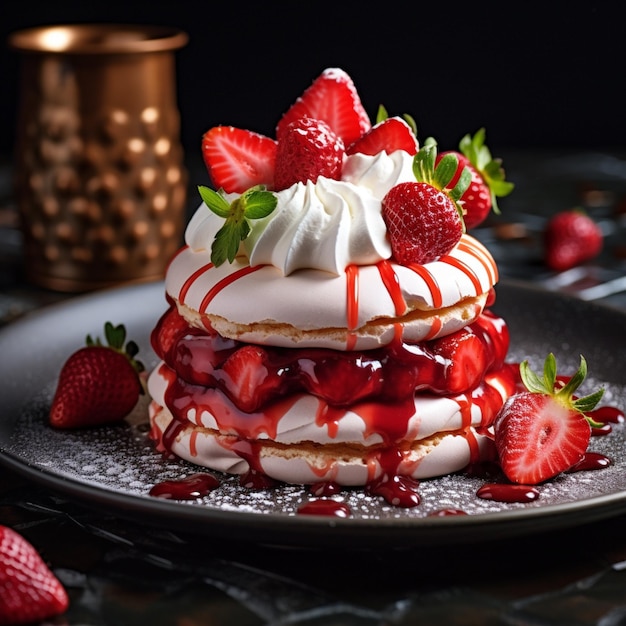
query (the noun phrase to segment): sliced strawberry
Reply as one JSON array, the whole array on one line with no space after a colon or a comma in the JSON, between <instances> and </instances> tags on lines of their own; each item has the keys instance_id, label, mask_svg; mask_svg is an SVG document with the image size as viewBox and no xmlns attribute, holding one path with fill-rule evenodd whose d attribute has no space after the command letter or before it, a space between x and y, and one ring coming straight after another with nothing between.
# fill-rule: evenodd
<instances>
[{"instance_id":1,"label":"sliced strawberry","mask_svg":"<svg viewBox=\"0 0 626 626\"><path fill-rule=\"evenodd\" d=\"M350 155L358 153L369 155L375 155L383 151L389 154L398 150L403 150L411 155L416 155L418 148L418 141L412 129L406 121L399 117L391 117L383 120L374 125L371 129L350 145L346 150L346 154Z\"/></svg>"},{"instance_id":2,"label":"sliced strawberry","mask_svg":"<svg viewBox=\"0 0 626 626\"><path fill-rule=\"evenodd\" d=\"M296 183L309 181L316 182L319 176L338 180L341 176L345 151L343 142L324 121L311 118L302 118L296 120L287 126L278 144L275 169L275 190L286 189Z\"/></svg>"},{"instance_id":3,"label":"sliced strawberry","mask_svg":"<svg viewBox=\"0 0 626 626\"><path fill-rule=\"evenodd\" d=\"M368 359L367 354L349 352L336 354L332 351L320 352L320 358L312 361L315 366L301 369L304 386L309 392L322 398L332 406L350 406L360 401L377 396L383 388L383 369L375 358Z\"/></svg>"},{"instance_id":4,"label":"sliced strawberry","mask_svg":"<svg viewBox=\"0 0 626 626\"><path fill-rule=\"evenodd\" d=\"M172 305L161 317L152 331L150 339L153 350L160 359L167 359L178 338L189 329L189 323L179 313L175 305Z\"/></svg>"},{"instance_id":5,"label":"sliced strawberry","mask_svg":"<svg viewBox=\"0 0 626 626\"><path fill-rule=\"evenodd\" d=\"M262 347L250 344L246 344L232 354L224 363L220 372L215 372L215 377L220 379L221 387L235 404L244 412L252 412L258 409L280 384L280 380L270 372L267 363L267 353Z\"/></svg>"},{"instance_id":6,"label":"sliced strawberry","mask_svg":"<svg viewBox=\"0 0 626 626\"><path fill-rule=\"evenodd\" d=\"M579 369L564 386L557 381L555 355L549 354L544 365L544 375L541 379L531 371L526 360L520 366L520 376L528 390L520 392L510 397L503 406L494 423L494 437L502 469L509 480L522 484L539 484L567 470L581 460L588 446L591 434L590 422L585 414L593 409L602 396L602 389L582 398L575 398L574 392L583 381L587 372L585 359L581 357L581 364Z\"/></svg>"},{"instance_id":7,"label":"sliced strawberry","mask_svg":"<svg viewBox=\"0 0 626 626\"><path fill-rule=\"evenodd\" d=\"M445 379L449 393L454 394L463 393L474 388L480 383L489 363L489 355L484 340L467 327L461 331L433 341L431 345L434 353L445 360Z\"/></svg>"},{"instance_id":8,"label":"sliced strawberry","mask_svg":"<svg viewBox=\"0 0 626 626\"><path fill-rule=\"evenodd\" d=\"M102 345L98 340L94 341L88 336L87 346L73 353L67 360L62 367L50 410L49 419L50 425L57 428L73 428L88 427L117 422L121 420L131 412L144 390L139 375L143 370L143 364L135 359L138 349L134 342L125 343L126 332L123 325L115 327L107 322L105 329L108 345Z\"/></svg>"},{"instance_id":9,"label":"sliced strawberry","mask_svg":"<svg viewBox=\"0 0 626 626\"><path fill-rule=\"evenodd\" d=\"M322 120L327 123L336 135L340 137L346 146L351 144L371 128L371 123L362 103L352 80L346 72L338 68L328 68L313 82L279 120L276 130L276 136L279 141L290 124L296 120L306 117Z\"/></svg>"},{"instance_id":10,"label":"sliced strawberry","mask_svg":"<svg viewBox=\"0 0 626 626\"><path fill-rule=\"evenodd\" d=\"M32 624L50 619L65 612L70 604L65 589L49 568L31 543L9 527L0 525L0 625Z\"/></svg>"},{"instance_id":11,"label":"sliced strawberry","mask_svg":"<svg viewBox=\"0 0 626 626\"><path fill-rule=\"evenodd\" d=\"M254 132L229 126L218 126L212 128L203 135L202 142L202 155L210 177L213 184L216 189L222 188L226 193L241 193L256 185L265 185L269 189L273 189L274 183L274 164L276 152L276 142L272 139Z\"/></svg>"}]
</instances>

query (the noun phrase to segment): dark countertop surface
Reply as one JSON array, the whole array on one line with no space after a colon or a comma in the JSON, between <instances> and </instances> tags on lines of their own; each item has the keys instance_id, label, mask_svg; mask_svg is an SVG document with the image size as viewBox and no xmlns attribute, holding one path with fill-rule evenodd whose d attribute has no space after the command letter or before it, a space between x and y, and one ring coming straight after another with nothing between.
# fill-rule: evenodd
<instances>
[{"instance_id":1,"label":"dark countertop surface","mask_svg":"<svg viewBox=\"0 0 626 626\"><path fill-rule=\"evenodd\" d=\"M0 463L0 523L11 526L30 539L67 588L72 606L65 615L45 623L72 626L136 625L193 625L322 624L352 625L457 624L592 625L602 626L626 624L626 514L554 531L540 531L510 538L392 550L309 550L264 546L163 529L143 522L122 519L49 490ZM561 291L626 312L626 155L597 151L577 154L556 152L548 154L512 153L503 157L509 179L517 184L513 195L500 201L502 216L493 216L473 234L487 244L498 262L501 277L524 281L548 289ZM0 172L0 323L5 329L31 312L74 296L42 290L23 281L16 211L10 191L10 168L6 161ZM558 275L547 270L542 261L541 231L549 214L582 205L601 223L606 242L601 257L583 266ZM201 165L191 163L189 213L200 203L192 186L207 183Z\"/></svg>"}]
</instances>

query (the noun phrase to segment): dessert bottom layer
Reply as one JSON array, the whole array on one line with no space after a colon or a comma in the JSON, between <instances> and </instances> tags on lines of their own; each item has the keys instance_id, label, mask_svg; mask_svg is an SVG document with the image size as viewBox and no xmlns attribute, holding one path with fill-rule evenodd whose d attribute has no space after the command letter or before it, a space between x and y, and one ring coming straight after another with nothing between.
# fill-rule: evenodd
<instances>
[{"instance_id":1,"label":"dessert bottom layer","mask_svg":"<svg viewBox=\"0 0 626 626\"><path fill-rule=\"evenodd\" d=\"M332 482L347 486L365 486L384 476L403 476L419 479L454 473L474 462L492 458L493 448L490 427L504 401L515 390L517 381L515 368L507 364L487 374L481 384L469 392L448 398L428 393L416 393L410 403L391 404L367 401L348 408L337 408L310 394L296 394L275 403L261 411L242 413L220 390L180 384L175 372L162 362L149 376L149 390L153 399L150 410L151 436L160 452L178 456L200 466L231 474L245 474L252 471L286 483L305 484Z\"/></svg>"}]
</instances>

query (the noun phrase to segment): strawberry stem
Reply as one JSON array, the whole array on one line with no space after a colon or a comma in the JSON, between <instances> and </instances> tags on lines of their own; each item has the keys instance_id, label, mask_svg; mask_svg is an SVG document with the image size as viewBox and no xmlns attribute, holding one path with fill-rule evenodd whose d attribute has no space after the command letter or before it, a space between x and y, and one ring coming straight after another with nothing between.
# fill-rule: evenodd
<instances>
[{"instance_id":1,"label":"strawberry stem","mask_svg":"<svg viewBox=\"0 0 626 626\"><path fill-rule=\"evenodd\" d=\"M459 149L462 154L467 157L472 166L476 169L485 182L490 192L492 205L492 209L496 215L501 213L497 203L497 197L503 197L508 195L514 190L514 184L505 180L506 176L505 171L502 166L502 160L493 158L489 149L485 144L486 132L484 128L480 128L473 136L467 134L460 140Z\"/></svg>"},{"instance_id":2,"label":"strawberry stem","mask_svg":"<svg viewBox=\"0 0 626 626\"><path fill-rule=\"evenodd\" d=\"M527 359L519 364L520 376L524 385L530 392L548 395L553 397L566 407L571 408L585 414L593 410L602 397L605 389L601 388L586 396L574 399L574 393L581 386L587 375L588 371L586 359L581 354L579 367L564 386L559 383L557 377L557 365L555 355L551 353L545 358L543 369L543 378L541 378L531 370ZM591 426L599 426L594 420L587 416L586 417Z\"/></svg>"},{"instance_id":3,"label":"strawberry stem","mask_svg":"<svg viewBox=\"0 0 626 626\"><path fill-rule=\"evenodd\" d=\"M86 346L96 346L107 347L127 357L129 361L137 373L142 373L145 369L144 364L135 358L139 352L139 348L137 343L131 340L125 344L127 334L125 326L122 324L115 326L110 322L106 321L104 327L104 331L106 344L103 344L99 337L93 338L89 333L86 338Z\"/></svg>"},{"instance_id":4,"label":"strawberry stem","mask_svg":"<svg viewBox=\"0 0 626 626\"><path fill-rule=\"evenodd\" d=\"M415 156L413 163L413 173L417 181L427 183L445 193L453 202L463 221L463 210L459 203L461 197L471 183L471 174L468 168L464 167L459 179L453 188L446 188L458 169L458 157L452 153L446 154L436 165L437 143L433 137L428 137Z\"/></svg>"}]
</instances>

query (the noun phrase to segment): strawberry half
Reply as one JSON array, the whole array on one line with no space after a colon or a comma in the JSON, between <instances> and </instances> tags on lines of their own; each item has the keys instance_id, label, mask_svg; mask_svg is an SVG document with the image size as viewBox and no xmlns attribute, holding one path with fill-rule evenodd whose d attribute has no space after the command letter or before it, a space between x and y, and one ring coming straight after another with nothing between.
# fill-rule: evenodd
<instances>
[{"instance_id":1,"label":"strawberry half","mask_svg":"<svg viewBox=\"0 0 626 626\"><path fill-rule=\"evenodd\" d=\"M431 343L432 351L446 362L445 373L446 387L451 394L463 393L474 388L481 382L488 365L488 352L484 342L469 326L461 331L435 340Z\"/></svg>"},{"instance_id":2,"label":"strawberry half","mask_svg":"<svg viewBox=\"0 0 626 626\"><path fill-rule=\"evenodd\" d=\"M65 589L45 563L34 547L23 536L6 526L0 525L0 625L31 624L52 618L65 612L70 604Z\"/></svg>"},{"instance_id":3,"label":"strawberry half","mask_svg":"<svg viewBox=\"0 0 626 626\"><path fill-rule=\"evenodd\" d=\"M247 344L238 349L226 359L220 371L215 371L215 376L221 378L222 388L235 404L244 412L252 412L258 409L281 383L278 377L271 375L267 363L268 357L267 353L263 348L251 344Z\"/></svg>"},{"instance_id":4,"label":"strawberry half","mask_svg":"<svg viewBox=\"0 0 626 626\"><path fill-rule=\"evenodd\" d=\"M515 483L526 484L539 484L569 469L583 458L588 446L591 434L591 426L597 425L585 414L592 411L603 395L603 388L583 398L574 399L573 394L587 376L586 360L581 356L580 367L565 385L560 382L556 372L556 361L553 354L549 354L544 363L544 376L540 378L532 372L527 361L520 364L520 376L527 389L512 396L505 402L494 423L495 443L502 469L508 479Z\"/></svg>"},{"instance_id":5,"label":"strawberry half","mask_svg":"<svg viewBox=\"0 0 626 626\"><path fill-rule=\"evenodd\" d=\"M157 323L152 332L150 337L151 345L156 355L161 359L167 359L172 349L181 335L189 331L189 325L183 316L180 315L176 306L172 304L163 314Z\"/></svg>"},{"instance_id":6,"label":"strawberry half","mask_svg":"<svg viewBox=\"0 0 626 626\"><path fill-rule=\"evenodd\" d=\"M345 151L343 142L324 121L311 118L300 118L289 124L285 129L278 143L275 166L275 190L286 189L296 183L309 181L316 182L319 176L337 180L341 177L343 162Z\"/></svg>"},{"instance_id":7,"label":"strawberry half","mask_svg":"<svg viewBox=\"0 0 626 626\"><path fill-rule=\"evenodd\" d=\"M138 352L138 346L130 340L125 346L126 332L123 324L115 327L108 321L105 325L105 334L108 345L102 345L98 339L87 338L87 346L73 353L62 367L49 415L49 424L56 428L73 428L86 427L118 422L128 415L135 406L140 396L144 391L139 375L144 369L143 364L134 358Z\"/></svg>"},{"instance_id":8,"label":"strawberry half","mask_svg":"<svg viewBox=\"0 0 626 626\"><path fill-rule=\"evenodd\" d=\"M596 257L601 252L603 245L603 234L599 226L590 216L580 209L571 209L573 210L562 211L553 216L548 222L544 233L545 261L549 268L556 271L563 271L581 264Z\"/></svg>"},{"instance_id":9,"label":"strawberry half","mask_svg":"<svg viewBox=\"0 0 626 626\"><path fill-rule=\"evenodd\" d=\"M346 150L347 155L359 153L373 156L383 151L389 154L398 150L403 150L411 155L415 155L418 150L418 141L412 128L406 121L399 117L390 117L377 123L367 132L349 146Z\"/></svg>"},{"instance_id":10,"label":"strawberry half","mask_svg":"<svg viewBox=\"0 0 626 626\"><path fill-rule=\"evenodd\" d=\"M285 113L278 123L276 130L276 137L279 142L289 126L294 121L306 117L322 120L327 123L334 133L341 138L346 146L350 145L371 128L371 123L351 78L344 70L337 68L328 68L314 81Z\"/></svg>"},{"instance_id":11,"label":"strawberry half","mask_svg":"<svg viewBox=\"0 0 626 626\"><path fill-rule=\"evenodd\" d=\"M215 189L222 189L228 193L242 193L255 185L264 185L269 189L273 189L274 183L274 164L276 153L276 142L272 139L254 132L229 126L218 126L212 128L203 135L202 142L202 156Z\"/></svg>"}]
</instances>

